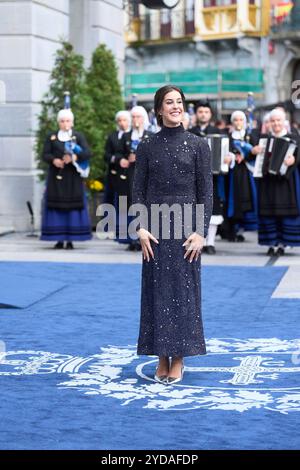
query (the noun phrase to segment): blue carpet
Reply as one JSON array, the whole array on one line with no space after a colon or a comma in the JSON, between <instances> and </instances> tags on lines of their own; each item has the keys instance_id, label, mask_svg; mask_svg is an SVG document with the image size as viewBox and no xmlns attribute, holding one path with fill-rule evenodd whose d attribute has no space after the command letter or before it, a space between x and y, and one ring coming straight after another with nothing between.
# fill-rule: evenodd
<instances>
[{"instance_id":1,"label":"blue carpet","mask_svg":"<svg viewBox=\"0 0 300 470\"><path fill-rule=\"evenodd\" d=\"M6 273L1 270L0 277L0 305L6 306L12 308L26 308L59 290L63 288L66 284L62 282L58 282L52 279L48 279L47 282L42 278L37 277L35 273L32 277L30 271L21 275L18 274L18 267L15 273L14 270L10 270Z\"/></svg>"},{"instance_id":2,"label":"blue carpet","mask_svg":"<svg viewBox=\"0 0 300 470\"><path fill-rule=\"evenodd\" d=\"M300 405L299 300L270 299L272 294L287 268L203 267L203 315L209 355L185 358L186 370L183 383L166 388L152 380L156 357L136 357L135 352L139 323L140 278L141 267L137 265L114 265L42 263L5 263L0 263L0 302L22 307L16 310L0 308L0 337L6 348L6 354L0 362L0 386L1 396L0 449L298 449L300 444L298 428ZM15 277L17 286L13 296L9 296L5 286ZM31 285L31 293L25 294L24 285Z\"/></svg>"}]
</instances>

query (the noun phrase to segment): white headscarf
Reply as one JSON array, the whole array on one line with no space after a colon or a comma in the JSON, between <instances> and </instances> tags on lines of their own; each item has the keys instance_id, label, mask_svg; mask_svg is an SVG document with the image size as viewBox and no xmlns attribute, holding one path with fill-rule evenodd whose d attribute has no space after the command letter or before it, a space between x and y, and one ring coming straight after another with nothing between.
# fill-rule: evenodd
<instances>
[{"instance_id":1,"label":"white headscarf","mask_svg":"<svg viewBox=\"0 0 300 470\"><path fill-rule=\"evenodd\" d=\"M235 139L239 140L243 140L245 136L246 132L247 124L247 119L246 115L243 111L237 110L233 112L231 116L231 123L233 124L234 121L236 117L242 117L244 121L244 124L243 129L240 130L234 129L232 133L232 137Z\"/></svg>"},{"instance_id":2,"label":"white headscarf","mask_svg":"<svg viewBox=\"0 0 300 470\"><path fill-rule=\"evenodd\" d=\"M117 112L115 116L115 121L117 122L120 117L122 117L126 118L129 124L130 127L131 121L131 115L129 111L125 110L121 110Z\"/></svg>"},{"instance_id":3,"label":"white headscarf","mask_svg":"<svg viewBox=\"0 0 300 470\"><path fill-rule=\"evenodd\" d=\"M57 119L58 124L62 119L70 118L72 122L73 125L74 121L74 115L70 109L63 109L58 112ZM67 131L63 130L59 130L58 135L58 140L62 142L66 142L70 140L72 136L72 128Z\"/></svg>"},{"instance_id":4,"label":"white headscarf","mask_svg":"<svg viewBox=\"0 0 300 470\"><path fill-rule=\"evenodd\" d=\"M270 120L275 117L279 117L283 120L284 126L280 134L276 134L276 137L281 137L285 136L288 132L287 126L289 125L289 124L286 118L286 114L285 111L280 108L274 108L269 114L269 116ZM271 128L271 132L275 137L275 135L272 129Z\"/></svg>"},{"instance_id":5,"label":"white headscarf","mask_svg":"<svg viewBox=\"0 0 300 470\"><path fill-rule=\"evenodd\" d=\"M271 119L275 117L276 116L281 117L283 120L284 122L286 119L286 113L280 108L274 108L269 114L269 119Z\"/></svg>"},{"instance_id":6,"label":"white headscarf","mask_svg":"<svg viewBox=\"0 0 300 470\"><path fill-rule=\"evenodd\" d=\"M121 110L116 113L115 118L116 123L117 123L118 137L120 139L124 133L129 131L131 127L131 115L129 111L123 110ZM127 119L128 123L128 127L126 130L120 129L119 125L118 124L118 119L121 117L123 117Z\"/></svg>"},{"instance_id":7,"label":"white headscarf","mask_svg":"<svg viewBox=\"0 0 300 470\"><path fill-rule=\"evenodd\" d=\"M138 106L134 106L131 110L131 117L133 112L138 113L142 115L144 119L144 129L147 131L150 125L148 114L145 108L142 106L136 105Z\"/></svg>"},{"instance_id":8,"label":"white headscarf","mask_svg":"<svg viewBox=\"0 0 300 470\"><path fill-rule=\"evenodd\" d=\"M57 122L61 122L59 121L66 118L70 118L74 124L74 115L71 109L63 109L59 111L57 117Z\"/></svg>"}]
</instances>

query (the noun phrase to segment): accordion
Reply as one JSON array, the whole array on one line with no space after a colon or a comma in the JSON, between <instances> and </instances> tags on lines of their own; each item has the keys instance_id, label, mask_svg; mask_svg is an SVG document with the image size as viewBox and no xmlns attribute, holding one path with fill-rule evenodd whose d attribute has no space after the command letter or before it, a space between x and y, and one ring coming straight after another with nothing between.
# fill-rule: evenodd
<instances>
[{"instance_id":1,"label":"accordion","mask_svg":"<svg viewBox=\"0 0 300 470\"><path fill-rule=\"evenodd\" d=\"M258 158L256 160L255 167L257 171L256 172L254 168L254 176L261 177L267 173L277 175L288 177L290 173L294 169L295 165L289 167L285 164L285 160L288 155L294 155L297 147L297 142L291 138L283 136L285 137L270 137L267 139L260 139L262 140L266 140L265 151L261 155L257 155Z\"/></svg>"},{"instance_id":2,"label":"accordion","mask_svg":"<svg viewBox=\"0 0 300 470\"><path fill-rule=\"evenodd\" d=\"M229 165L225 163L225 157L227 157L229 153L229 139L226 135L214 134L207 134L206 138L211 151L212 157L212 168L213 174L228 173L229 169Z\"/></svg>"},{"instance_id":3,"label":"accordion","mask_svg":"<svg viewBox=\"0 0 300 470\"><path fill-rule=\"evenodd\" d=\"M262 148L262 151L258 154L256 156L254 168L253 172L253 176L257 178L262 178L263 176L263 169L266 151L269 139L268 136L264 136L260 138L258 146Z\"/></svg>"}]
</instances>

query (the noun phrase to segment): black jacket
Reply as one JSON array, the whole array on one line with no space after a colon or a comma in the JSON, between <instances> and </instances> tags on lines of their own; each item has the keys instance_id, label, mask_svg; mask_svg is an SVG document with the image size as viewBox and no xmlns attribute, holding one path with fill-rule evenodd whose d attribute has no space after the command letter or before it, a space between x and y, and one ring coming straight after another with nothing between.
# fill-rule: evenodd
<instances>
[{"instance_id":1,"label":"black jacket","mask_svg":"<svg viewBox=\"0 0 300 470\"><path fill-rule=\"evenodd\" d=\"M65 143L58 140L58 131L48 133L45 142L43 152L43 160L49 164L49 168L47 180L46 197L48 208L64 210L82 209L84 207L83 196L83 184L82 179L72 163L68 164L62 170L53 165L53 160L58 158L62 159L64 155ZM72 134L76 139L76 143L82 148L82 152L77 157L79 162L89 159L91 155L89 148L84 135L74 130ZM61 175L62 179L56 177Z\"/></svg>"},{"instance_id":2,"label":"black jacket","mask_svg":"<svg viewBox=\"0 0 300 470\"><path fill-rule=\"evenodd\" d=\"M135 168L135 162L132 162L128 168L122 168L120 165L120 159L124 158L128 159L130 153L135 153L136 149L132 149L132 142L131 138L132 134L132 129L131 131L123 134L120 144L119 153L116 154L117 186L117 191L119 195L126 195L128 198L128 205L132 204L131 203L131 197L132 191L133 179ZM149 131L144 130L141 140L148 139L153 133Z\"/></svg>"},{"instance_id":3,"label":"black jacket","mask_svg":"<svg viewBox=\"0 0 300 470\"><path fill-rule=\"evenodd\" d=\"M210 124L208 124L208 126L203 130L201 130L199 126L195 126L188 131L190 132L201 137L204 137L210 134L219 134L221 133L219 129L215 127Z\"/></svg>"}]
</instances>

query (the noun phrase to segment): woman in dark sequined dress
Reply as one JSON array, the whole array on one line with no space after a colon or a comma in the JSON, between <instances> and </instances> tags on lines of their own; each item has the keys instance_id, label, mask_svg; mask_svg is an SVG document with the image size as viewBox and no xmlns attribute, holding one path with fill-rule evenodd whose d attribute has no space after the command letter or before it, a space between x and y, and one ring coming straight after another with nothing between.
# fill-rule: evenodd
<instances>
[{"instance_id":1,"label":"woman in dark sequined dress","mask_svg":"<svg viewBox=\"0 0 300 470\"><path fill-rule=\"evenodd\" d=\"M148 224L140 223L137 232L141 242L143 255L140 329L139 334L137 353L141 355L159 355L159 362L154 379L165 384L179 382L183 376L183 356L204 355L206 351L201 314L201 285L200 278L201 252L207 232L212 211L213 191L210 149L205 140L185 130L182 125L182 121L185 108L185 98L181 89L169 85L157 90L155 97L155 111L161 130L139 145L137 150L132 199L134 203L144 204L148 211ZM159 216L159 227L155 237L150 222L150 210L157 204L167 204L169 208L175 204L184 212L184 208L188 206L192 209L193 221L188 225L188 218L180 217L178 212ZM177 233L178 221L184 231L180 237ZM196 206L202 213L202 217L196 217ZM169 237L166 237L164 227L167 222Z\"/></svg>"}]
</instances>

